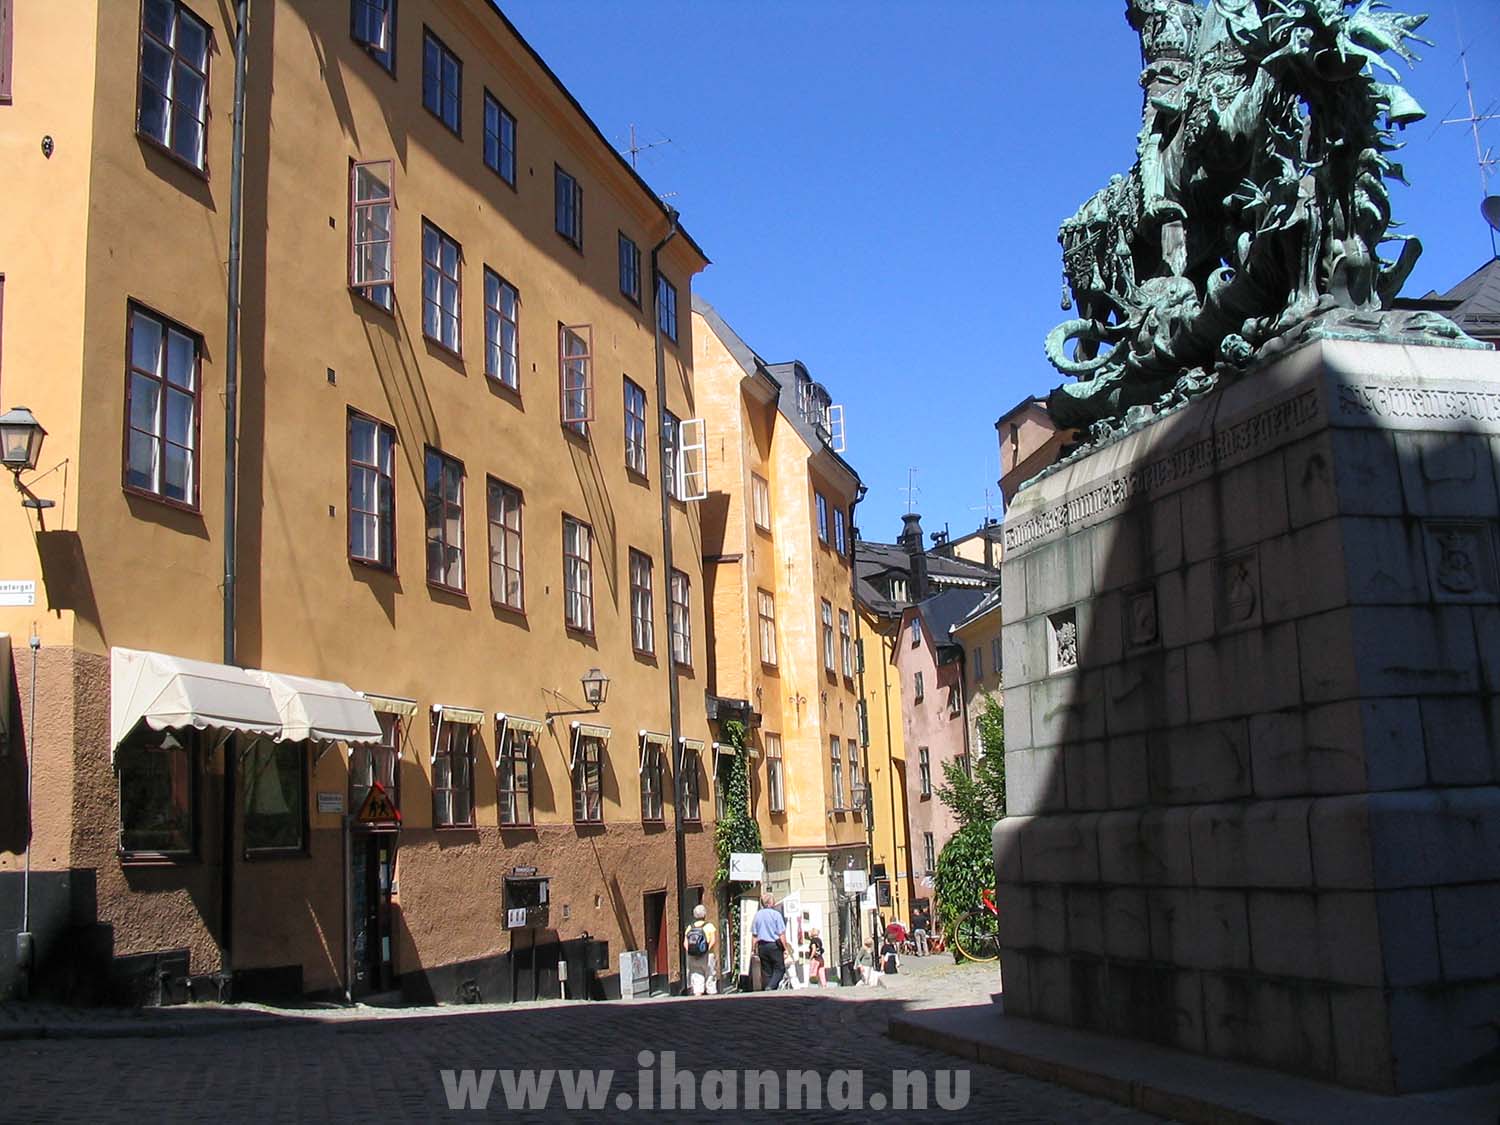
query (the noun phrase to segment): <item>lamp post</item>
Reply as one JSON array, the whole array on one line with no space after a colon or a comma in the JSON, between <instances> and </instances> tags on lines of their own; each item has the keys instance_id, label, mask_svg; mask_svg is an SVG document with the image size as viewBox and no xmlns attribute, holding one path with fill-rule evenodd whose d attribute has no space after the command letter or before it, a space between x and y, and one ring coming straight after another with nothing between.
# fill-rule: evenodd
<instances>
[{"instance_id":1,"label":"lamp post","mask_svg":"<svg viewBox=\"0 0 1500 1125\"><path fill-rule=\"evenodd\" d=\"M32 793L36 738L35 716L37 661L40 640L34 627L29 642L32 657L29 710L26 727L27 759L26 797L28 826L23 879L23 899L21 927L16 936L15 958L21 978L22 996L29 995L34 965L34 944L29 922L31 860L31 837L33 833ZM52 507L54 502L36 497L20 480L20 473L35 470L46 432L28 408L19 405L0 416L0 464L13 472L16 488L23 494L22 507L39 511Z\"/></svg>"}]
</instances>

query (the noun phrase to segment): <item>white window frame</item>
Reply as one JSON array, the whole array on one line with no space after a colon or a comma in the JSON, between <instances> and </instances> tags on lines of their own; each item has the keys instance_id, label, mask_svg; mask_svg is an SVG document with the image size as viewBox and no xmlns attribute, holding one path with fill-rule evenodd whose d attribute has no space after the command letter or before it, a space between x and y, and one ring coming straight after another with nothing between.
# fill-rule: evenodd
<instances>
[{"instance_id":1,"label":"white window frame","mask_svg":"<svg viewBox=\"0 0 1500 1125\"><path fill-rule=\"evenodd\" d=\"M840 648L842 673L845 678L852 678L854 674L853 659L853 643L851 615L848 610L840 609L838 613L840 636Z\"/></svg>"},{"instance_id":2,"label":"white window frame","mask_svg":"<svg viewBox=\"0 0 1500 1125\"><path fill-rule=\"evenodd\" d=\"M674 664L686 667L692 667L691 591L690 580L686 572L673 568L669 579L670 637L671 658ZM678 598L679 586L683 597Z\"/></svg>"},{"instance_id":3,"label":"white window frame","mask_svg":"<svg viewBox=\"0 0 1500 1125\"><path fill-rule=\"evenodd\" d=\"M835 403L827 408L826 415L829 447L833 452L843 454L846 447L844 405Z\"/></svg>"},{"instance_id":4,"label":"white window frame","mask_svg":"<svg viewBox=\"0 0 1500 1125\"><path fill-rule=\"evenodd\" d=\"M761 530L771 531L771 524L769 482L758 474L751 473L752 518L755 527Z\"/></svg>"},{"instance_id":5,"label":"white window frame","mask_svg":"<svg viewBox=\"0 0 1500 1125\"><path fill-rule=\"evenodd\" d=\"M676 498L685 502L694 502L704 500L708 493L706 446L706 424L704 418L694 417L681 420L678 425L676 467Z\"/></svg>"},{"instance_id":6,"label":"white window frame","mask_svg":"<svg viewBox=\"0 0 1500 1125\"><path fill-rule=\"evenodd\" d=\"M774 593L761 589L757 589L757 613L761 663L769 667L775 667L778 663L776 636L775 603Z\"/></svg>"},{"instance_id":7,"label":"white window frame","mask_svg":"<svg viewBox=\"0 0 1500 1125\"><path fill-rule=\"evenodd\" d=\"M588 423L594 420L593 365L592 326L587 324L575 325L559 324L558 339L560 414L562 424L580 433L585 433ZM583 351L569 351L569 343L574 340L581 342Z\"/></svg>"}]
</instances>

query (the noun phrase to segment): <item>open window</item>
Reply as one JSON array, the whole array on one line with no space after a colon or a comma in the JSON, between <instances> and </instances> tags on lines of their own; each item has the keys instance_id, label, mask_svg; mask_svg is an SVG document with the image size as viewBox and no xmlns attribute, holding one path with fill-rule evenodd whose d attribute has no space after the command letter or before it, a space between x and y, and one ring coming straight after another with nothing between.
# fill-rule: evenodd
<instances>
[{"instance_id":1,"label":"open window","mask_svg":"<svg viewBox=\"0 0 1500 1125\"><path fill-rule=\"evenodd\" d=\"M588 422L593 421L592 354L592 329L590 325L559 326L559 346L561 409L561 422L583 433Z\"/></svg>"},{"instance_id":2,"label":"open window","mask_svg":"<svg viewBox=\"0 0 1500 1125\"><path fill-rule=\"evenodd\" d=\"M681 421L678 426L678 454L676 460L677 480L675 492L678 499L685 501L700 501L707 497L706 428L704 418L689 418Z\"/></svg>"},{"instance_id":3,"label":"open window","mask_svg":"<svg viewBox=\"0 0 1500 1125\"><path fill-rule=\"evenodd\" d=\"M844 407L841 403L827 406L826 414L829 446L832 451L838 453L843 453L846 449Z\"/></svg>"}]
</instances>

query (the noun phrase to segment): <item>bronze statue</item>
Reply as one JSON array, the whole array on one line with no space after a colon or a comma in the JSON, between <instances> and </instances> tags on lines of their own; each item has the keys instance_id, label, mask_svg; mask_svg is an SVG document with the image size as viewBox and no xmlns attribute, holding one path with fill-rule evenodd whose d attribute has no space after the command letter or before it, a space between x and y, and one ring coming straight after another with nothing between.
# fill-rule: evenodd
<instances>
[{"instance_id":1,"label":"bronze statue","mask_svg":"<svg viewBox=\"0 0 1500 1125\"><path fill-rule=\"evenodd\" d=\"M1048 406L1059 425L1088 428L1098 438L1145 414L1169 408L1294 339L1328 335L1466 342L1458 327L1433 314L1388 311L1421 251L1416 238L1392 234L1388 178L1401 179L1393 131L1425 116L1382 56L1414 61L1409 45L1426 16L1398 13L1377 0L1126 0L1126 19L1141 37L1143 104L1135 166L1091 197L1059 230L1066 278L1078 314L1049 333L1045 351L1056 368L1079 381L1055 389ZM1388 241L1401 244L1394 261L1382 259L1377 251Z\"/></svg>"}]
</instances>

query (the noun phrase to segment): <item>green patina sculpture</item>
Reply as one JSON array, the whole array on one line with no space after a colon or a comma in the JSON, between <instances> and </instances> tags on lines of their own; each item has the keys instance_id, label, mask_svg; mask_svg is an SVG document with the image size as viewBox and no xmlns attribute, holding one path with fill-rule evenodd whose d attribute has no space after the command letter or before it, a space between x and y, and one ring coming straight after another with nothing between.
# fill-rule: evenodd
<instances>
[{"instance_id":1,"label":"green patina sculpture","mask_svg":"<svg viewBox=\"0 0 1500 1125\"><path fill-rule=\"evenodd\" d=\"M1219 379L1301 339L1332 336L1468 344L1460 329L1438 315L1390 308L1422 250L1416 238L1392 234L1388 178L1402 179L1392 132L1425 116L1383 55L1414 61L1409 45L1427 16L1395 12L1378 0L1127 0L1127 20L1141 34L1144 108L1135 166L1091 197L1060 229L1066 279L1079 314L1050 332L1045 351L1056 368L1079 381L1054 389L1047 405L1059 426L1087 428L1096 439L1211 388ZM1393 262L1377 251L1387 242L1400 243Z\"/></svg>"}]
</instances>

